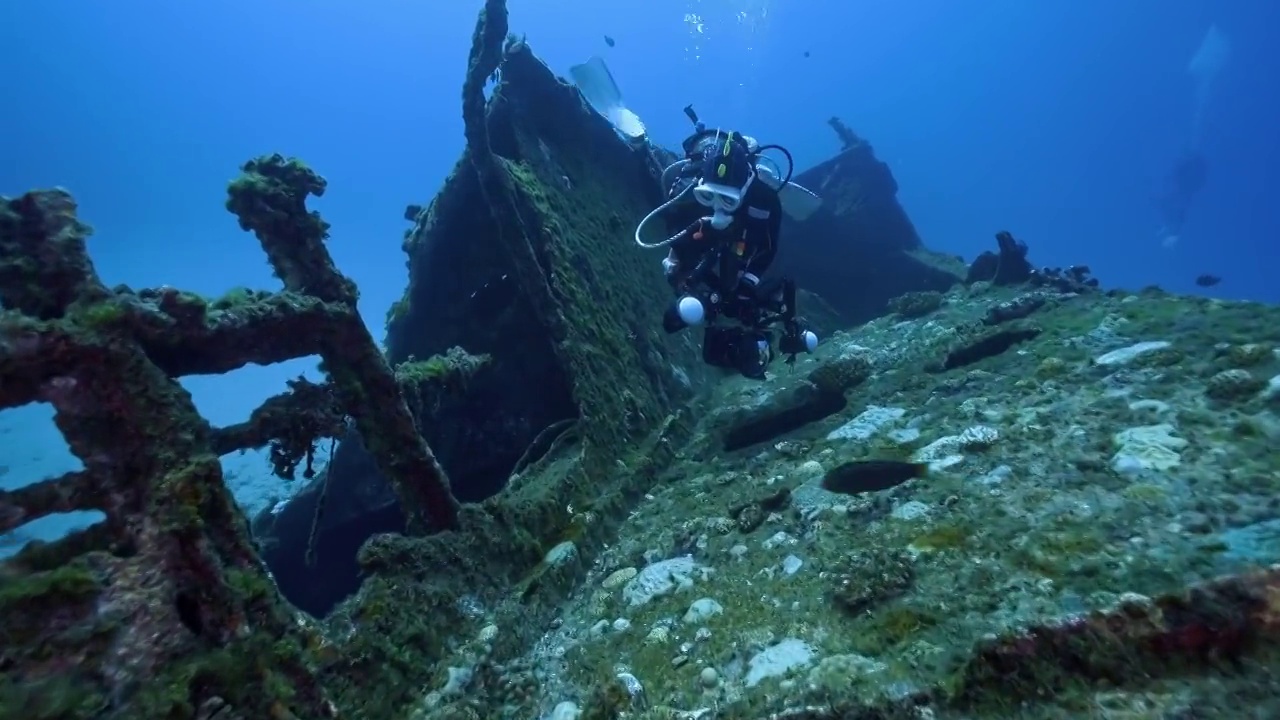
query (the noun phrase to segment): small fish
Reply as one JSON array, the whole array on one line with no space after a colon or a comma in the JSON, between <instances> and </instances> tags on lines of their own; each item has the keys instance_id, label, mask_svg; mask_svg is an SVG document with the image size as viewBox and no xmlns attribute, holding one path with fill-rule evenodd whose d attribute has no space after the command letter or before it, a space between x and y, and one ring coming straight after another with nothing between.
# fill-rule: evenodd
<instances>
[{"instance_id":1,"label":"small fish","mask_svg":"<svg viewBox=\"0 0 1280 720\"><path fill-rule=\"evenodd\" d=\"M1214 286L1221 282L1222 278L1211 274L1201 274L1195 280L1195 284L1200 287L1205 287L1205 288Z\"/></svg>"},{"instance_id":2,"label":"small fish","mask_svg":"<svg viewBox=\"0 0 1280 720\"><path fill-rule=\"evenodd\" d=\"M928 473L928 464L886 460L868 460L847 462L836 467L826 473L821 484L824 489L832 492L849 495L854 495L891 489L911 479L925 477Z\"/></svg>"},{"instance_id":3,"label":"small fish","mask_svg":"<svg viewBox=\"0 0 1280 720\"><path fill-rule=\"evenodd\" d=\"M810 51L806 50L803 54L803 57L808 58L809 58L811 54Z\"/></svg>"},{"instance_id":4,"label":"small fish","mask_svg":"<svg viewBox=\"0 0 1280 720\"><path fill-rule=\"evenodd\" d=\"M615 47L615 40L611 36L605 35L604 40L608 47Z\"/></svg>"}]
</instances>

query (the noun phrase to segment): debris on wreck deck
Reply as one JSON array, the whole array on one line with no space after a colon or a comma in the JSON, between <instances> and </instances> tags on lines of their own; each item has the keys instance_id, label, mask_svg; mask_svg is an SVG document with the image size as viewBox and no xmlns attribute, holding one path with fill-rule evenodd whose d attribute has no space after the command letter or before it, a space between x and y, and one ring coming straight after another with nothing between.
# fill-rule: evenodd
<instances>
[{"instance_id":1,"label":"debris on wreck deck","mask_svg":"<svg viewBox=\"0 0 1280 720\"><path fill-rule=\"evenodd\" d=\"M105 513L105 521L52 543L31 543L0 567L0 717L149 717L321 718L336 716L308 656L316 639L278 598L247 533L247 526L223 481L219 455L268 445L277 475L309 474L316 439L335 436L351 422L373 441L370 449L397 491L411 527L444 529L457 526L457 507L442 471L418 433L389 368L356 311L356 287L335 269L325 246L328 225L304 206L307 195L323 193L326 182L299 162L274 155L249 162L230 187L227 207L258 237L285 289L275 293L243 292L213 302L167 286L151 290L109 289L100 282L85 247L91 229L78 218L73 198L62 190L38 191L0 201L0 409L46 401L82 470L0 493L0 534L52 513L93 510ZM329 383L291 382L289 392L268 400L244 423L217 429L200 416L178 380L182 375L227 373L249 363L268 364L311 355L322 356Z\"/></svg>"}]
</instances>

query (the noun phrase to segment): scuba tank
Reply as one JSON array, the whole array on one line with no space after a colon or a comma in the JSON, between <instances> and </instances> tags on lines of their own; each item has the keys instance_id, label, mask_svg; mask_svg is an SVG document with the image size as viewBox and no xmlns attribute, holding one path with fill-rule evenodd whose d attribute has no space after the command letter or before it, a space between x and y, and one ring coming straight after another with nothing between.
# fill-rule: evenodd
<instances>
[{"instance_id":1,"label":"scuba tank","mask_svg":"<svg viewBox=\"0 0 1280 720\"><path fill-rule=\"evenodd\" d=\"M691 168L696 174L698 164L705 156L708 151L718 146L726 139L740 142L750 157L757 177L763 180L773 189L778 190L789 183L794 173L794 161L789 151L783 146L776 144L762 145L754 138L741 132L707 128L706 124L700 120L692 105L688 105L682 110L694 126L696 130L681 143L685 158L676 164L684 171L680 175L686 175ZM788 164L787 171L783 177L777 162L762 154L768 150L777 150L785 156Z\"/></svg>"},{"instance_id":2,"label":"scuba tank","mask_svg":"<svg viewBox=\"0 0 1280 720\"><path fill-rule=\"evenodd\" d=\"M754 138L739 132L708 128L691 105L684 107L684 113L694 126L694 132L680 144L684 157L668 166L661 172L660 185L668 200L651 212L637 225L634 235L635 242L641 247L651 249L667 247L685 235L688 230L657 242L644 242L645 229L651 221L687 196L700 180L699 174L706 152L724 142L727 136L742 143L751 160L756 179L778 192L784 212L793 219L803 221L812 215L821 205L821 199L811 191L793 182L794 162L791 154L785 147L775 144L761 144ZM764 154L770 150L776 150L786 158L787 168L785 174L776 161Z\"/></svg>"}]
</instances>

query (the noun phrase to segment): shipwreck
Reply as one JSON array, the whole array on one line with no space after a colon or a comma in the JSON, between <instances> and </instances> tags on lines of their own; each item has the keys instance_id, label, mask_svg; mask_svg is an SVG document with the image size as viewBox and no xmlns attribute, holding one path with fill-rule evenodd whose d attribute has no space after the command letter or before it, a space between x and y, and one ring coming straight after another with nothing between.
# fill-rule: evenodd
<instances>
[{"instance_id":1,"label":"shipwreck","mask_svg":"<svg viewBox=\"0 0 1280 720\"><path fill-rule=\"evenodd\" d=\"M0 569L0 718L193 718L211 720L422 717L424 688L438 681L461 633L480 629L488 659L474 680L495 693L514 692L493 670L533 646L632 509L657 483L668 481L709 402L705 389L716 377L701 364L695 338L663 334L659 315L671 296L653 257L629 242L636 221L662 200L661 166L671 153L631 141L509 31L504 1L488 0L477 24L462 95L467 148L434 200L406 210L409 286L388 315L385 353L375 344L357 310L358 288L335 267L325 245L329 225L305 203L329 189L324 177L298 160L271 154L249 161L229 187L225 206L260 243L283 287L207 299L175 288L107 288L95 272L84 241L90 233L67 192L45 189L0 202L0 409L47 401L83 470L0 494L0 534L51 513L98 509L107 520L55 543L31 543ZM1275 572L1221 581L1184 598L1159 598L1141 614L1129 608L982 644L963 667L953 688L921 688L885 706L865 707L847 699L768 718L902 717L945 696L966 708L1006 694L1019 701L1070 683L1110 678L1114 665L1078 657L1079 642L1100 643L1116 657L1136 645L1148 654L1241 656L1250 632L1276 633ZM823 199L816 213L789 221L780 266L806 290L804 310L832 331L883 315L903 295L932 299L966 279L963 262L926 249L897 198L893 175L865 141L834 120L843 150L795 179ZM324 384L298 380L235 426L214 427L198 413L177 379L312 355L323 358ZM277 475L307 477L307 488L279 508L246 519L223 483L219 456L245 448L268 448ZM829 401L865 379L865 368L847 367L810 376ZM591 717L617 717L630 700L610 677L597 689ZM318 442L339 443L327 468L311 467ZM780 495L738 510L763 517ZM480 619L508 629L499 636L477 627ZM1205 636L1218 625L1232 631L1225 640Z\"/></svg>"}]
</instances>

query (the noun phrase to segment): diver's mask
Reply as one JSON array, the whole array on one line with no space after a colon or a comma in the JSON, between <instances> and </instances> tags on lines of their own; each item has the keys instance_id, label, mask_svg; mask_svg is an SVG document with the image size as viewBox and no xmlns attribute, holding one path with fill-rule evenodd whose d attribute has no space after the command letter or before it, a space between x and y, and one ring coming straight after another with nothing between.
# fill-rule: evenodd
<instances>
[{"instance_id":1,"label":"diver's mask","mask_svg":"<svg viewBox=\"0 0 1280 720\"><path fill-rule=\"evenodd\" d=\"M740 135L734 132L722 133L717 131L713 136L709 135L702 140L698 147L702 157L700 179L693 189L694 198L703 206L713 210L711 221L712 227L719 230L726 228L732 221L732 216L741 206L747 192L756 175L753 158Z\"/></svg>"},{"instance_id":2,"label":"diver's mask","mask_svg":"<svg viewBox=\"0 0 1280 720\"><path fill-rule=\"evenodd\" d=\"M748 188L755 175L751 173L743 187L737 188L730 186L712 183L700 182L693 188L692 193L697 202L713 211L710 222L713 228L720 230L727 228L732 222L734 213L740 208Z\"/></svg>"}]
</instances>

